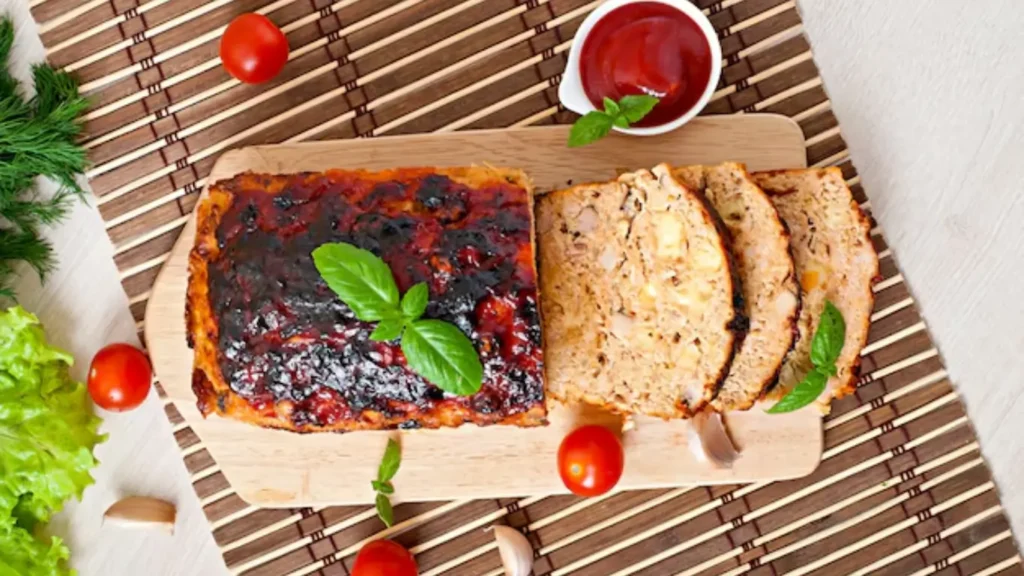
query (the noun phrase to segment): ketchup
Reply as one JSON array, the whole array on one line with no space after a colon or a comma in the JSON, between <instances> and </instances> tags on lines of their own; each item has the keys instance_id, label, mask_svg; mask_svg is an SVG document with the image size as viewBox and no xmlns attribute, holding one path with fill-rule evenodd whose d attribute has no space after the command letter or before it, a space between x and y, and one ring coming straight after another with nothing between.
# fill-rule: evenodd
<instances>
[{"instance_id":1,"label":"ketchup","mask_svg":"<svg viewBox=\"0 0 1024 576\"><path fill-rule=\"evenodd\" d=\"M583 45L580 61L582 83L589 100L599 109L603 109L603 97L617 101L627 94L648 94L660 98L659 104L635 126L653 126L667 123L685 114L699 101L708 84L712 70L711 49L699 25L682 12L671 6L656 2L640 2L625 5L611 11L595 24Z\"/></svg>"}]
</instances>

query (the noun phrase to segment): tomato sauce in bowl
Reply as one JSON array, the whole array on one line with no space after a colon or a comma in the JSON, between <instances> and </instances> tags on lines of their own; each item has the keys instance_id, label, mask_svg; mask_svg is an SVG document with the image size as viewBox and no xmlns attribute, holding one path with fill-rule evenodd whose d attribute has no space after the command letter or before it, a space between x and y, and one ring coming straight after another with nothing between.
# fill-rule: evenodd
<instances>
[{"instance_id":1,"label":"tomato sauce in bowl","mask_svg":"<svg viewBox=\"0 0 1024 576\"><path fill-rule=\"evenodd\" d=\"M618 102L625 95L646 94L660 98L659 102L651 112L633 126L648 127L670 123L684 115L698 104L708 88L714 63L711 47L705 34L696 22L677 8L664 3L651 1L628 3L612 10L599 19L587 35L579 59L579 74L586 96L596 108L602 109L605 96Z\"/></svg>"}]
</instances>

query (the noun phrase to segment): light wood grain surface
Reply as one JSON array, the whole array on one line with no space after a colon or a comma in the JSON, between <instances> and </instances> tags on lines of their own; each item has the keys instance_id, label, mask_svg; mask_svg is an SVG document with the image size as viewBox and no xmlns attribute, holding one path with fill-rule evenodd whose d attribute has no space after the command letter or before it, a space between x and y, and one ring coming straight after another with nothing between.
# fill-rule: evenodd
<instances>
[{"instance_id":1,"label":"light wood grain surface","mask_svg":"<svg viewBox=\"0 0 1024 576\"><path fill-rule=\"evenodd\" d=\"M191 386L192 351L186 346L184 315L189 253L194 242L195 221L187 224L153 288L146 314L146 340L159 378L172 401L199 436L239 496L251 503L272 508L371 503L375 497L370 485L388 437L401 437L403 460L396 495L399 500L441 500L566 493L554 465L561 438L575 426L606 419L599 415L558 408L549 413L550 425L542 428L484 427L465 426L458 429L300 435L261 428L215 416L204 420L197 410ZM548 191L574 182L614 179L617 168L632 170L666 161L678 165L734 160L747 163L753 169L805 167L803 136L795 121L771 114L699 119L670 134L648 138L611 137L579 151L566 148L567 126L391 137L245 148L222 155L207 180L213 182L247 171L274 173L349 168L379 169L400 166L450 166L482 164L523 168L539 191ZM821 415L812 407L792 414L768 415L761 408L728 416L729 430L744 452L731 469L721 469L698 461L687 445L689 422L637 418L636 428L625 436L626 467L618 489L638 489L714 483L735 483L806 476L816 467L822 448Z\"/></svg>"},{"instance_id":2,"label":"light wood grain surface","mask_svg":"<svg viewBox=\"0 0 1024 576\"><path fill-rule=\"evenodd\" d=\"M1003 503L1019 535L1024 528L1024 425L1019 415L1024 404L1023 309L1017 297L1023 292L1024 235L1019 224L1024 218L1024 162L1024 43L1020 42L1024 13L1020 0L904 0L900 2L840 2L833 0L797 0L818 65L869 196L948 363L1002 493ZM227 574L157 402L152 398L136 413L108 418L104 429L117 433L101 449L98 483L54 522L54 530L70 539L73 563L83 576ZM44 290L29 274L21 285L24 303L46 322L53 339L76 354L80 376L91 353L106 341L134 339L134 330L101 219L94 208L80 207L69 221L51 234L61 254L61 267ZM174 537L101 528L98 520L107 504L128 491L168 498L179 505L179 523ZM26 0L0 0L0 10L13 16L19 30L14 52L18 77L27 78L29 64L44 57Z\"/></svg>"},{"instance_id":3,"label":"light wood grain surface","mask_svg":"<svg viewBox=\"0 0 1024 576\"><path fill-rule=\"evenodd\" d=\"M143 405L131 412L119 414L98 412L104 420L101 430L110 438L95 451L101 464L92 472L97 483L87 489L81 502L71 501L47 528L50 532L63 537L72 550L71 562L81 576L215 576L228 573L190 481L159 398L154 391ZM16 287L22 305L40 317L51 342L73 353L76 363L72 375L83 381L92 355L103 345L119 341L137 343L136 328L113 261L113 250L96 207L80 203L60 228L47 232L59 255L59 268L49 278L44 288L26 267ZM178 513L174 536L159 530L140 530L102 524L103 511L114 502L131 495L151 496L175 503ZM30 88L30 64L43 60L43 49L26 0L0 0L0 13L11 15L16 25L12 72ZM42 180L39 187L43 193L54 193L55 186Z\"/></svg>"}]
</instances>

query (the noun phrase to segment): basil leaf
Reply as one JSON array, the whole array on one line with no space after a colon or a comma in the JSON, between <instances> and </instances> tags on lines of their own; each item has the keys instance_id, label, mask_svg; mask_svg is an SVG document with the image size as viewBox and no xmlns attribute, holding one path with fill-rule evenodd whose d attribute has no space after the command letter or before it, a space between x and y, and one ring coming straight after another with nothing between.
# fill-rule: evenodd
<instances>
[{"instance_id":1,"label":"basil leaf","mask_svg":"<svg viewBox=\"0 0 1024 576\"><path fill-rule=\"evenodd\" d=\"M579 147L591 143L604 137L610 132L613 124L613 118L604 112L598 111L592 111L577 120L573 125L571 129L568 141L568 147Z\"/></svg>"},{"instance_id":2,"label":"basil leaf","mask_svg":"<svg viewBox=\"0 0 1024 576\"><path fill-rule=\"evenodd\" d=\"M371 252L346 243L328 243L320 246L311 252L315 266L326 283L353 312L358 319L367 322L395 318L399 302L399 292L391 271L386 263Z\"/></svg>"},{"instance_id":3,"label":"basil leaf","mask_svg":"<svg viewBox=\"0 0 1024 576\"><path fill-rule=\"evenodd\" d=\"M775 414L795 411L812 403L819 397L826 387L828 375L815 368L792 390L776 404L766 411L770 413Z\"/></svg>"},{"instance_id":4,"label":"basil leaf","mask_svg":"<svg viewBox=\"0 0 1024 576\"><path fill-rule=\"evenodd\" d=\"M474 394L481 388L483 377L483 369L476 350L469 338L454 325L438 320L418 320L408 325L403 335L401 347L409 367L432 384L449 393L465 396Z\"/></svg>"},{"instance_id":5,"label":"basil leaf","mask_svg":"<svg viewBox=\"0 0 1024 576\"><path fill-rule=\"evenodd\" d=\"M371 484L376 492L387 495L390 495L394 493L393 485L389 482L382 482L377 480L373 480Z\"/></svg>"},{"instance_id":6,"label":"basil leaf","mask_svg":"<svg viewBox=\"0 0 1024 576\"><path fill-rule=\"evenodd\" d=\"M399 469L401 458L401 452L399 444L393 439L389 439L379 467L377 480L381 482L388 482L393 479Z\"/></svg>"},{"instance_id":7,"label":"basil leaf","mask_svg":"<svg viewBox=\"0 0 1024 576\"><path fill-rule=\"evenodd\" d=\"M371 333L369 337L371 341L376 341L381 342L394 340L400 337L405 326L405 321L398 319L391 319L387 320L382 320Z\"/></svg>"},{"instance_id":8,"label":"basil leaf","mask_svg":"<svg viewBox=\"0 0 1024 576\"><path fill-rule=\"evenodd\" d=\"M393 511L391 503L387 495L380 493L378 493L376 497L376 508L378 515L387 528L391 528L394 523Z\"/></svg>"},{"instance_id":9,"label":"basil leaf","mask_svg":"<svg viewBox=\"0 0 1024 576\"><path fill-rule=\"evenodd\" d=\"M401 301L401 309L404 316L410 320L415 320L422 316L426 309L429 297L429 290L426 282L420 282L411 287L405 294Z\"/></svg>"},{"instance_id":10,"label":"basil leaf","mask_svg":"<svg viewBox=\"0 0 1024 576\"><path fill-rule=\"evenodd\" d=\"M660 100L656 97L645 95L631 95L623 97L618 103L606 96L603 100L604 111L593 111L586 114L575 122L570 132L568 143L568 147L579 147L593 142L602 138L608 134L613 126L621 128L628 128L631 124L639 121L647 115Z\"/></svg>"},{"instance_id":11,"label":"basil leaf","mask_svg":"<svg viewBox=\"0 0 1024 576\"><path fill-rule=\"evenodd\" d=\"M638 122L646 116L660 100L655 97L647 95L629 95L623 97L619 102L621 112L631 124Z\"/></svg>"},{"instance_id":12,"label":"basil leaf","mask_svg":"<svg viewBox=\"0 0 1024 576\"><path fill-rule=\"evenodd\" d=\"M819 320L818 326L812 339L811 352L811 362L820 369L832 368L836 362L842 350L845 338L845 322L840 310L831 302L826 300L825 307Z\"/></svg>"},{"instance_id":13,"label":"basil leaf","mask_svg":"<svg viewBox=\"0 0 1024 576\"><path fill-rule=\"evenodd\" d=\"M650 113L660 100L658 97L642 94L640 95L628 95L623 97L618 103L620 113L625 116L629 123L633 123L637 122Z\"/></svg>"},{"instance_id":14,"label":"basil leaf","mask_svg":"<svg viewBox=\"0 0 1024 576\"><path fill-rule=\"evenodd\" d=\"M618 104L610 98L606 97L603 99L604 111L605 113L614 118L620 114L620 108Z\"/></svg>"}]
</instances>

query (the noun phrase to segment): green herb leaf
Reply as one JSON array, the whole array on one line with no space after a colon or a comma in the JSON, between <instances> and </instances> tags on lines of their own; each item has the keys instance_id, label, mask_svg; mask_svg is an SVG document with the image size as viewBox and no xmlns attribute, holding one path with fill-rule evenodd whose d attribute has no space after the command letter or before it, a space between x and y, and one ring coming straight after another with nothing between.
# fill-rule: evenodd
<instances>
[{"instance_id":1,"label":"green herb leaf","mask_svg":"<svg viewBox=\"0 0 1024 576\"><path fill-rule=\"evenodd\" d=\"M375 502L378 515L387 528L391 528L394 523L394 519L392 506L388 496L382 493L378 493Z\"/></svg>"},{"instance_id":2,"label":"green herb leaf","mask_svg":"<svg viewBox=\"0 0 1024 576\"><path fill-rule=\"evenodd\" d=\"M429 295L428 285L424 282L420 282L411 287L405 294L401 301L401 306L402 314L409 320L415 320L422 316L426 309L428 303Z\"/></svg>"},{"instance_id":3,"label":"green herb leaf","mask_svg":"<svg viewBox=\"0 0 1024 576\"><path fill-rule=\"evenodd\" d=\"M347 243L328 243L320 246L311 252L315 266L327 284L353 312L359 320L367 322L396 318L399 304L399 291L388 265L380 258L368 251Z\"/></svg>"},{"instance_id":4,"label":"green herb leaf","mask_svg":"<svg viewBox=\"0 0 1024 576\"><path fill-rule=\"evenodd\" d=\"M24 90L8 70L10 52L14 42L15 30L10 18L1 18L0 23L0 297L13 297L12 284L17 271L15 264L20 261L28 263L45 282L45 274L55 266L54 251L41 232L41 227L61 221L66 215L74 197L84 197L84 192L75 178L87 168L86 151L77 140L83 125L78 119L90 103L79 94L77 82L67 73L41 63L32 67L35 97L27 99L24 94L34 90ZM39 176L47 177L62 186L54 195L47 197L39 193L35 184Z\"/></svg>"},{"instance_id":5,"label":"green herb leaf","mask_svg":"<svg viewBox=\"0 0 1024 576\"><path fill-rule=\"evenodd\" d=\"M377 480L381 482L388 482L394 478L400 466L401 458L401 452L399 444L393 439L389 439L379 467Z\"/></svg>"},{"instance_id":6,"label":"green herb leaf","mask_svg":"<svg viewBox=\"0 0 1024 576\"><path fill-rule=\"evenodd\" d=\"M376 480L372 480L371 484L376 492L387 495L390 495L394 493L394 489L393 485L389 482L383 482Z\"/></svg>"},{"instance_id":7,"label":"green herb leaf","mask_svg":"<svg viewBox=\"0 0 1024 576\"><path fill-rule=\"evenodd\" d=\"M393 511L388 495L394 494L394 488L390 481L394 478L400 466L401 458L401 452L399 444L393 439L389 439L378 470L377 480L371 480L371 485L376 493L376 508L379 516L387 527L391 527L393 523Z\"/></svg>"},{"instance_id":8,"label":"green herb leaf","mask_svg":"<svg viewBox=\"0 0 1024 576\"><path fill-rule=\"evenodd\" d=\"M400 319L392 319L388 320L382 320L370 334L370 340L381 342L394 340L400 337L405 326L405 322Z\"/></svg>"},{"instance_id":9,"label":"green herb leaf","mask_svg":"<svg viewBox=\"0 0 1024 576\"><path fill-rule=\"evenodd\" d=\"M811 361L818 369L829 369L828 372L835 373L834 365L840 355L845 339L845 322L840 311L832 302L826 301L819 323L812 340L811 353Z\"/></svg>"},{"instance_id":10,"label":"green herb leaf","mask_svg":"<svg viewBox=\"0 0 1024 576\"><path fill-rule=\"evenodd\" d=\"M579 147L591 143L604 137L609 133L614 123L614 119L606 113L599 111L593 111L588 113L576 121L571 129L568 142L568 147Z\"/></svg>"},{"instance_id":11,"label":"green herb leaf","mask_svg":"<svg viewBox=\"0 0 1024 576\"><path fill-rule=\"evenodd\" d=\"M831 301L826 301L818 326L812 339L810 358L815 367L800 383L776 404L767 411L771 413L781 413L794 411L811 403L825 390L828 378L838 373L835 363L841 352L845 338L845 322L840 311Z\"/></svg>"},{"instance_id":12,"label":"green herb leaf","mask_svg":"<svg viewBox=\"0 0 1024 576\"><path fill-rule=\"evenodd\" d=\"M620 109L619 104L610 98L606 97L603 99L604 111L605 113L614 118L620 114Z\"/></svg>"},{"instance_id":13,"label":"green herb leaf","mask_svg":"<svg viewBox=\"0 0 1024 576\"><path fill-rule=\"evenodd\" d=\"M439 320L417 320L426 309L429 297L428 285L422 282L413 286L399 302L398 289L388 265L378 257L367 251L346 243L335 243L321 245L312 252L315 266L325 281L360 320L368 322L380 321L369 337L375 341L386 341L401 337L401 346L409 368L442 390L459 395L470 395L478 391L482 384L483 372L479 357L471 341L455 326Z\"/></svg>"},{"instance_id":14,"label":"green herb leaf","mask_svg":"<svg viewBox=\"0 0 1024 576\"><path fill-rule=\"evenodd\" d=\"M606 96L603 100L604 111L591 111L576 121L572 127L568 142L568 147L578 147L591 143L604 137L610 132L613 126L621 128L628 128L631 124L639 121L648 114L659 101L656 97L645 95L631 95L623 97L618 103Z\"/></svg>"},{"instance_id":15,"label":"green herb leaf","mask_svg":"<svg viewBox=\"0 0 1024 576\"><path fill-rule=\"evenodd\" d=\"M401 347L409 367L432 384L449 393L465 396L474 394L481 388L483 377L483 369L477 352L469 338L454 325L438 320L418 320L408 325L401 341Z\"/></svg>"},{"instance_id":16,"label":"green herb leaf","mask_svg":"<svg viewBox=\"0 0 1024 576\"><path fill-rule=\"evenodd\" d=\"M647 95L629 95L623 97L619 102L621 112L631 124L635 123L643 119L647 114L651 112L655 105L659 102L658 98Z\"/></svg>"},{"instance_id":17,"label":"green herb leaf","mask_svg":"<svg viewBox=\"0 0 1024 576\"><path fill-rule=\"evenodd\" d=\"M825 389L828 378L826 374L815 368L792 390L781 400L766 411L770 413L775 414L791 412L813 403Z\"/></svg>"}]
</instances>

